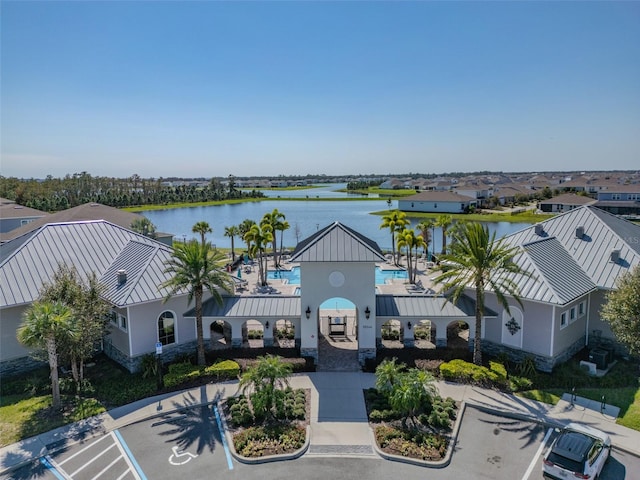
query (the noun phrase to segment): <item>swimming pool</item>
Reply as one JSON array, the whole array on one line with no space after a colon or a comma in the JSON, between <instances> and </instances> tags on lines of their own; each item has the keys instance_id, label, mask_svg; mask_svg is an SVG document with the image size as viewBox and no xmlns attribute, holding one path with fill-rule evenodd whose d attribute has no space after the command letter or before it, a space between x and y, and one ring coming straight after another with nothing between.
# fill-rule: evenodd
<instances>
[{"instance_id":1,"label":"swimming pool","mask_svg":"<svg viewBox=\"0 0 640 480\"><path fill-rule=\"evenodd\" d=\"M269 271L267 276L268 280L279 279L287 280L288 283L292 285L300 285L300 267L294 267L290 270L285 270ZM408 275L406 270L382 270L378 267L375 268L375 285L381 285L385 284L387 279L407 279Z\"/></svg>"}]
</instances>

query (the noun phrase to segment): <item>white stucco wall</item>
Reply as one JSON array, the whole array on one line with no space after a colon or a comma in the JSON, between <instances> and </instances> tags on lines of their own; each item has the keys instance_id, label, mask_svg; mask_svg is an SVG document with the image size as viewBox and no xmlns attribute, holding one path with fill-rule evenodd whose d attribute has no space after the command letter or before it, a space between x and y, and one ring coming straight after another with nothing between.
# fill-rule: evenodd
<instances>
[{"instance_id":1,"label":"white stucco wall","mask_svg":"<svg viewBox=\"0 0 640 480\"><path fill-rule=\"evenodd\" d=\"M499 314L496 319L487 319L484 323L484 338L492 342L523 350L532 353L548 356L552 355L551 351L553 314L553 308L549 305L523 300L522 308L515 300L508 302L516 315L508 315L501 305L499 305L493 293L485 293L485 305ZM519 323L521 328L516 335L512 336L504 324L512 317Z\"/></svg>"},{"instance_id":2,"label":"white stucco wall","mask_svg":"<svg viewBox=\"0 0 640 480\"><path fill-rule=\"evenodd\" d=\"M301 266L301 307L302 311L301 328L301 349L317 349L318 343L318 317L319 307L325 300L336 297L341 297L350 300L355 306L358 325L358 349L375 349L376 324L375 311L375 263L337 262L303 262ZM370 318L366 320L364 312L368 306L370 313ZM305 312L308 306L311 311L311 316L307 320Z\"/></svg>"},{"instance_id":3,"label":"white stucco wall","mask_svg":"<svg viewBox=\"0 0 640 480\"><path fill-rule=\"evenodd\" d=\"M176 344L191 342L196 339L195 318L185 319L182 314L194 306L193 302L188 305L186 296L172 298L165 303L159 301L128 307L129 319L129 333L131 340L131 356L136 356L147 353L155 352L155 345L158 340L158 329L157 322L161 312L170 311L174 313L176 320ZM163 349L171 349L171 345L165 345Z\"/></svg>"}]
</instances>

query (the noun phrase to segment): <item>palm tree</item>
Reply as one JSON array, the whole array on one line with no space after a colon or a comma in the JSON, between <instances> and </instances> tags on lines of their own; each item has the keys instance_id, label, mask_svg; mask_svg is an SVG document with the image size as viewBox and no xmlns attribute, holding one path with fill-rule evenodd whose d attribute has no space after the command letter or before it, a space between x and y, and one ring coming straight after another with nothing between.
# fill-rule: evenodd
<instances>
[{"instance_id":1,"label":"palm tree","mask_svg":"<svg viewBox=\"0 0 640 480\"><path fill-rule=\"evenodd\" d=\"M245 239L245 235L248 233L252 226L256 224L257 223L253 220L249 219L244 219L242 223L238 225L239 235L245 240L247 248L247 252L248 252L250 248L250 244L249 241Z\"/></svg>"},{"instance_id":2,"label":"palm tree","mask_svg":"<svg viewBox=\"0 0 640 480\"><path fill-rule=\"evenodd\" d=\"M442 231L442 249L441 254L446 254L447 238L447 232L453 221L452 216L447 214L443 214L438 216L435 222L435 226L441 227Z\"/></svg>"},{"instance_id":3,"label":"palm tree","mask_svg":"<svg viewBox=\"0 0 640 480\"><path fill-rule=\"evenodd\" d=\"M390 392L398 381L406 365L396 363L397 359L395 357L390 360L385 358L375 369L376 383L376 388L381 392Z\"/></svg>"},{"instance_id":4,"label":"palm tree","mask_svg":"<svg viewBox=\"0 0 640 480\"><path fill-rule=\"evenodd\" d=\"M275 209L270 213L265 213L260 223L261 226L269 225L273 234L273 238L271 242L273 250L273 264L275 268L279 265L277 254L277 240L275 232L282 229L284 218L285 220L285 215L277 210L279 209Z\"/></svg>"},{"instance_id":5,"label":"palm tree","mask_svg":"<svg viewBox=\"0 0 640 480\"><path fill-rule=\"evenodd\" d=\"M405 229L398 234L397 244L399 252L403 248L407 248L407 266L409 281L412 285L415 283L417 268L417 262L418 258L417 254L418 248L424 247L424 241L421 236L417 236L414 230L409 229Z\"/></svg>"},{"instance_id":6,"label":"palm tree","mask_svg":"<svg viewBox=\"0 0 640 480\"><path fill-rule=\"evenodd\" d=\"M394 263L397 263L396 252L396 248L395 233L404 229L404 227L410 223L406 217L406 213L399 210L395 210L390 212L382 217L383 220L379 228L382 229L387 228L391 231L392 245L392 251Z\"/></svg>"},{"instance_id":7,"label":"palm tree","mask_svg":"<svg viewBox=\"0 0 640 480\"><path fill-rule=\"evenodd\" d=\"M239 388L243 393L252 388L260 401L253 403L263 406L266 419L274 418L273 409L276 389L281 388L288 385L288 379L292 372L292 364L284 362L280 356L267 355L259 358L255 366L248 368L241 378L239 384Z\"/></svg>"},{"instance_id":8,"label":"palm tree","mask_svg":"<svg viewBox=\"0 0 640 480\"><path fill-rule=\"evenodd\" d=\"M431 230L434 225L434 221L430 219L426 220L423 220L416 225L416 229L419 233L425 243L424 248L424 254L427 261L429 260L428 247L432 240L432 235Z\"/></svg>"},{"instance_id":9,"label":"palm tree","mask_svg":"<svg viewBox=\"0 0 640 480\"><path fill-rule=\"evenodd\" d=\"M257 257L259 270L260 285L263 286L267 285L267 270L266 259L264 259L264 251L267 245L273 242L273 235L271 225L267 224L261 225L254 224L245 235L244 238L249 248L249 252L253 259Z\"/></svg>"},{"instance_id":10,"label":"palm tree","mask_svg":"<svg viewBox=\"0 0 640 480\"><path fill-rule=\"evenodd\" d=\"M199 233L201 237L201 244L204 245L206 240L205 235L208 233L212 233L212 229L208 223L209 222L203 221L198 221L192 228L192 232L195 233Z\"/></svg>"},{"instance_id":11,"label":"palm tree","mask_svg":"<svg viewBox=\"0 0 640 480\"><path fill-rule=\"evenodd\" d=\"M224 232L224 236L229 237L230 237L231 241L232 257L232 262L235 263L235 259L234 240L236 235L237 237L240 233L239 227L237 226L226 226Z\"/></svg>"},{"instance_id":12,"label":"palm tree","mask_svg":"<svg viewBox=\"0 0 640 480\"><path fill-rule=\"evenodd\" d=\"M58 371L58 344L67 337L73 335L72 313L70 308L58 302L54 303L37 301L25 312L24 320L17 332L17 339L27 347L46 349L49 364L52 389L52 405L53 409L59 409L61 405Z\"/></svg>"},{"instance_id":13,"label":"palm tree","mask_svg":"<svg viewBox=\"0 0 640 480\"><path fill-rule=\"evenodd\" d=\"M416 419L417 413L433 403L434 398L438 396L436 387L434 383L435 379L430 373L416 369L412 369L407 372L402 373L399 377L396 383L388 394L388 400L391 407L402 415L402 423L403 427L407 428L406 419L411 419L414 427L417 423Z\"/></svg>"},{"instance_id":14,"label":"palm tree","mask_svg":"<svg viewBox=\"0 0 640 480\"><path fill-rule=\"evenodd\" d=\"M290 228L290 224L285 220L283 219L278 225L278 229L281 233L280 246L280 254L282 255L283 250L283 246L284 232Z\"/></svg>"},{"instance_id":15,"label":"palm tree","mask_svg":"<svg viewBox=\"0 0 640 480\"><path fill-rule=\"evenodd\" d=\"M212 248L210 242L200 243L193 239L185 243L176 243L173 255L166 263L165 273L172 276L161 286L168 289L164 302L168 301L173 295L187 291L188 295L188 305L195 298L196 331L197 335L197 359L198 365L204 365L206 361L204 343L202 317L202 301L204 289L207 289L218 304L222 305L222 297L220 289L228 293L232 292L233 286L232 279L225 269L226 258L224 254Z\"/></svg>"},{"instance_id":16,"label":"palm tree","mask_svg":"<svg viewBox=\"0 0 640 480\"><path fill-rule=\"evenodd\" d=\"M476 320L473 359L474 363L480 365L482 361L481 341L482 327L482 318L484 314L484 306L485 288L494 293L500 305L509 313L509 303L506 295L510 295L522 306L518 287L513 278L515 274L528 275L513 259L519 252L519 248L506 246L502 240L495 241L495 233L490 234L488 228L476 222L469 222L455 232L449 253L441 257L444 263L440 267L442 272L434 281L443 284L444 290L449 291L448 300L454 303L463 295L466 289L471 287L475 288L476 305L475 310Z\"/></svg>"}]
</instances>

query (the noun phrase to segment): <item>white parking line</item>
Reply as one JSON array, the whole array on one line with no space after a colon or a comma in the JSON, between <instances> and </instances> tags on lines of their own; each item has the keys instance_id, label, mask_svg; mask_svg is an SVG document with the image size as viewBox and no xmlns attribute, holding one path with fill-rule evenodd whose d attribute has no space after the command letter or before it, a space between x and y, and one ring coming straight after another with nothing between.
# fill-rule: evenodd
<instances>
[{"instance_id":1,"label":"white parking line","mask_svg":"<svg viewBox=\"0 0 640 480\"><path fill-rule=\"evenodd\" d=\"M552 428L549 428L546 434L529 466L522 478L522 480L528 480L536 465L539 465L539 458L553 430Z\"/></svg>"}]
</instances>

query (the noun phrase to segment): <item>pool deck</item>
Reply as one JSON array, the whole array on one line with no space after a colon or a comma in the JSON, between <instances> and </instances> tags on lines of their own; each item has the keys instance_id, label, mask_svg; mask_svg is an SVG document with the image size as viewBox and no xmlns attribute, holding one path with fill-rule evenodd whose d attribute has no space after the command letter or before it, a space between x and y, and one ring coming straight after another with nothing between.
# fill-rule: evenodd
<instances>
[{"instance_id":1,"label":"pool deck","mask_svg":"<svg viewBox=\"0 0 640 480\"><path fill-rule=\"evenodd\" d=\"M416 288L408 283L407 279L388 279L385 284L376 285L378 294L406 295L416 295L425 294L432 295L439 292L440 287L434 284L433 279L437 274L434 270L434 266L430 262L418 261L418 270L416 278L419 288ZM257 265L252 265L249 273L244 267L240 278L246 282L246 288L240 289L236 289L236 295L246 296L257 295L267 295L278 294L290 296L295 294L296 289L301 286L297 284L289 284L286 280L280 279L269 279L268 283L272 290L258 289L258 270ZM401 260L401 264L397 265L387 262L383 262L376 264L383 270L394 270L403 269L403 260ZM288 263L285 261L281 269L286 270L292 268L298 264ZM272 262L269 262L268 269L274 268ZM237 276L237 271L233 270L232 275Z\"/></svg>"}]
</instances>

